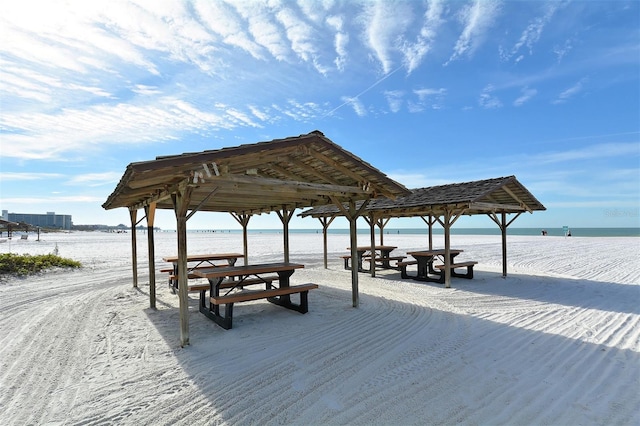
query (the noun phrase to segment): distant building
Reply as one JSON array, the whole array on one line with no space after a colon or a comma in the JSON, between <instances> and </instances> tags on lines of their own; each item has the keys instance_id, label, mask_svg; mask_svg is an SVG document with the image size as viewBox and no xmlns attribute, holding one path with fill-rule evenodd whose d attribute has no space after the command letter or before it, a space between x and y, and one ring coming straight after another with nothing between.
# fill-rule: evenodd
<instances>
[{"instance_id":1,"label":"distant building","mask_svg":"<svg viewBox=\"0 0 640 426\"><path fill-rule=\"evenodd\" d=\"M55 214L55 212L48 212L45 214L34 214L10 213L6 210L2 210L2 215L3 219L13 222L23 222L36 227L56 228L64 230L71 230L72 224L72 215L63 215Z\"/></svg>"}]
</instances>

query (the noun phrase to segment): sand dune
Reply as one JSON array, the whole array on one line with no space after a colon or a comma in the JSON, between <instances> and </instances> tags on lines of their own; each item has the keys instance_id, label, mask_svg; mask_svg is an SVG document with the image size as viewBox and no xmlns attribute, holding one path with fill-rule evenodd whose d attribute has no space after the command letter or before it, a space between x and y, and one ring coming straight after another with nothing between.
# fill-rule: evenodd
<instances>
[{"instance_id":1,"label":"sand dune","mask_svg":"<svg viewBox=\"0 0 640 426\"><path fill-rule=\"evenodd\" d=\"M453 279L451 290L437 284L401 280L397 271L381 271L376 278L360 274L360 308L351 308L350 272L343 270L340 258L348 244L346 237L330 237L330 268L321 268L321 235L291 235L292 259L307 265L292 276L293 283L314 282L321 286L309 295L310 312L303 315L261 301L236 305L233 330L224 331L197 311L196 294L190 299L190 347L179 347L178 300L158 276L158 309L148 309L148 273L145 261L144 236L140 236L140 288L132 288L129 262L130 244L129 236L79 233L2 246L0 250L19 252L50 252L56 245L61 255L82 261L86 266L80 271L55 271L26 279L11 278L0 283L0 423L8 425L41 424L443 424L636 424L640 423L640 238L591 238L509 237L509 277L502 279L499 237L454 235L453 246L465 249L464 258L479 261L474 280ZM239 250L242 244L238 235L207 235L190 239L190 252ZM250 256L253 262L272 260L280 245L279 235L251 235ZM398 246L398 252L424 248L424 236L388 235L384 243ZM175 252L175 236L158 234L157 257Z\"/></svg>"}]
</instances>

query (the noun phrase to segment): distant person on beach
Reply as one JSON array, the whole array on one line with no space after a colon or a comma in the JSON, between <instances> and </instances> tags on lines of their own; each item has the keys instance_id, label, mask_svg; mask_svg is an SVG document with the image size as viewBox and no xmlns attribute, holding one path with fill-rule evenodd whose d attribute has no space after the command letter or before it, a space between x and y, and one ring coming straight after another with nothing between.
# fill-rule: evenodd
<instances>
[{"instance_id":1,"label":"distant person on beach","mask_svg":"<svg viewBox=\"0 0 640 426\"><path fill-rule=\"evenodd\" d=\"M572 235L570 230L568 230L567 236L571 237L570 236Z\"/></svg>"}]
</instances>

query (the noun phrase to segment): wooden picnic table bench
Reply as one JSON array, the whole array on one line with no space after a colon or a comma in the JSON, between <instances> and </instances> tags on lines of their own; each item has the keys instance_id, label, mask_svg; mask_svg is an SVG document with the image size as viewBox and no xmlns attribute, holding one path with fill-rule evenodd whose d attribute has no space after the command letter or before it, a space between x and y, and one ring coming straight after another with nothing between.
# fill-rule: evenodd
<instances>
[{"instance_id":1,"label":"wooden picnic table bench","mask_svg":"<svg viewBox=\"0 0 640 426\"><path fill-rule=\"evenodd\" d=\"M374 247L374 253L371 252L371 246L356 246L358 271L361 272L366 272L371 271L363 268L363 260L368 259L375 256L384 259L390 257L390 252L397 248L396 246L379 245ZM340 257L344 260L344 269L350 270L349 262L351 258L351 255L345 255ZM383 259L381 267L390 269L391 267L387 261ZM350 248L346 249L350 251Z\"/></svg>"},{"instance_id":2,"label":"wooden picnic table bench","mask_svg":"<svg viewBox=\"0 0 640 426\"><path fill-rule=\"evenodd\" d=\"M270 302L301 313L308 313L308 291L317 288L317 284L290 285L290 277L296 269L304 268L304 265L286 262L278 263L220 267L195 271L196 275L208 279L210 295L208 307L205 291L200 291L200 311L219 325L225 329L232 329L233 303L264 299ZM266 288L262 290L247 290L237 291L246 281L256 279L264 282ZM268 275L276 273L278 277L279 287L274 287L272 282L266 283ZM293 294L300 294L300 304L293 303L289 297ZM224 316L220 312L220 305L224 305ZM227 293L221 293L220 289L228 289Z\"/></svg>"},{"instance_id":3,"label":"wooden picnic table bench","mask_svg":"<svg viewBox=\"0 0 640 426\"><path fill-rule=\"evenodd\" d=\"M409 264L405 262L401 265L401 278L410 278L421 281L429 281L433 282L444 283L445 279L444 271L440 269L436 270L434 263L435 259L441 259L443 263L446 253L444 249L437 249L433 250L428 250L408 252L407 254L413 256L417 265L417 271L415 276L411 276L407 274L406 267ZM449 249L449 260L451 264L454 264L454 258L458 255L463 252L463 250L455 249ZM430 275L436 275L434 277Z\"/></svg>"},{"instance_id":4,"label":"wooden picnic table bench","mask_svg":"<svg viewBox=\"0 0 640 426\"><path fill-rule=\"evenodd\" d=\"M199 269L204 269L213 267L230 266L234 266L238 258L244 258L244 255L240 253L210 253L208 254L193 254L187 255L187 264L191 263L193 265L188 265L188 279L202 278L192 272ZM178 286L178 266L179 256L166 256L162 258L166 262L172 263L172 268L164 268L159 271L162 272L169 272L169 285L173 293L176 293ZM223 261L227 264L218 264L217 261Z\"/></svg>"},{"instance_id":5,"label":"wooden picnic table bench","mask_svg":"<svg viewBox=\"0 0 640 426\"><path fill-rule=\"evenodd\" d=\"M406 261L401 261L397 262L397 265L400 270L401 274L401 278L406 279L411 277L407 274L407 266L412 265L417 265L419 261L415 260L410 260Z\"/></svg>"},{"instance_id":6,"label":"wooden picnic table bench","mask_svg":"<svg viewBox=\"0 0 640 426\"><path fill-rule=\"evenodd\" d=\"M375 264L385 269L400 269L400 266L398 266L398 263L404 260L407 256L379 256L374 259ZM393 265L389 262L394 261L397 263ZM371 262L371 257L368 261Z\"/></svg>"},{"instance_id":7,"label":"wooden picnic table bench","mask_svg":"<svg viewBox=\"0 0 640 426\"><path fill-rule=\"evenodd\" d=\"M451 276L463 278L472 279L473 277L473 267L479 262L475 261L467 261L463 262L454 263L450 264ZM437 270L438 269L443 272L441 275L443 284L444 282L444 276L445 264L439 264L434 266ZM462 268L464 267L468 268L466 273L459 273L454 270L457 268Z\"/></svg>"}]
</instances>

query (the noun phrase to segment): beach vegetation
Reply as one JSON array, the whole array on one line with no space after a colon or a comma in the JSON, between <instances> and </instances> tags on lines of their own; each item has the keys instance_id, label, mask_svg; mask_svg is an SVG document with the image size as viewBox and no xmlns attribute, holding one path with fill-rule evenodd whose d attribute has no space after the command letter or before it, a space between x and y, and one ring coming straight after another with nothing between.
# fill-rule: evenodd
<instances>
[{"instance_id":1,"label":"beach vegetation","mask_svg":"<svg viewBox=\"0 0 640 426\"><path fill-rule=\"evenodd\" d=\"M10 275L23 276L36 273L53 268L79 268L82 266L80 262L70 259L61 257L54 254L36 255L25 254L21 255L9 253L0 254L0 275Z\"/></svg>"}]
</instances>

